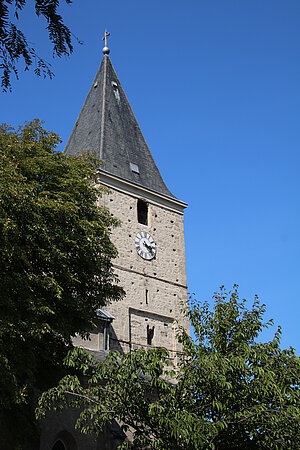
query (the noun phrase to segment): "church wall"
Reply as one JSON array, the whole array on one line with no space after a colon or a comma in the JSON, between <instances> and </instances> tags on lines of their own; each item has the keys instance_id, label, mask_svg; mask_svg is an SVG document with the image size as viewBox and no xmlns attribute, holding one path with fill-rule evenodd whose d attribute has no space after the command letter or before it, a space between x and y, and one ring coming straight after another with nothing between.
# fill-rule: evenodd
<instances>
[{"instance_id":1,"label":"church wall","mask_svg":"<svg viewBox=\"0 0 300 450\"><path fill-rule=\"evenodd\" d=\"M90 331L90 335L88 339L83 339L78 335L75 336L72 340L74 346L83 347L87 349L97 351L104 350L104 324L102 324L99 320L98 326ZM109 329L109 324L108 326L108 331Z\"/></svg>"},{"instance_id":2,"label":"church wall","mask_svg":"<svg viewBox=\"0 0 300 450\"><path fill-rule=\"evenodd\" d=\"M150 346L162 346L168 348L175 355L181 349L175 338L178 327L176 321L188 330L189 328L188 321L181 311L182 307L187 301L183 219L183 214L152 203L148 202L148 225L138 224L137 211L137 197L111 188L108 194L104 194L99 201L100 205L108 207L112 214L121 220L121 226L112 231L112 239L118 249L119 257L114 263L115 269L120 281L126 292L126 296L122 301L111 304L106 308L116 317L113 321L110 348L114 348L114 341L119 340L115 347L122 351L127 352L140 346L149 347L147 330L154 331ZM150 261L145 260L138 255L135 246L135 235L141 231L147 231L153 238L156 243L156 258Z\"/></svg>"},{"instance_id":3,"label":"church wall","mask_svg":"<svg viewBox=\"0 0 300 450\"><path fill-rule=\"evenodd\" d=\"M79 412L70 408L60 412L55 412L53 411L48 413L45 420L41 424L41 429L40 450L52 450L56 442L59 440L64 444L66 450L114 450L121 441L114 438L112 434L108 429L97 437L91 434L84 434L74 428ZM117 429L117 424L112 425Z\"/></svg>"},{"instance_id":4,"label":"church wall","mask_svg":"<svg viewBox=\"0 0 300 450\"><path fill-rule=\"evenodd\" d=\"M132 270L141 271L147 275L162 279L185 286L185 288L187 283L186 278L185 259L183 214L169 210L161 206L149 203L149 220L148 225L138 224L137 215L137 197L110 189L109 194L104 194L99 203L108 207L112 214L121 220L121 227L112 231L112 238L119 252L119 256L115 264ZM156 259L149 261L145 261L137 254L134 243L135 236L140 231L148 231L156 242L157 250Z\"/></svg>"}]
</instances>

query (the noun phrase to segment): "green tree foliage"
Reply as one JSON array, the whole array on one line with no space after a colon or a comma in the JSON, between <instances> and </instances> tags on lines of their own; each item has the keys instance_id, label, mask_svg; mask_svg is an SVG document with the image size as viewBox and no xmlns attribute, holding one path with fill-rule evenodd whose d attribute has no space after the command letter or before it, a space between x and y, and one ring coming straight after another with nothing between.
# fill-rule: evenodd
<instances>
[{"instance_id":1,"label":"green tree foliage","mask_svg":"<svg viewBox=\"0 0 300 450\"><path fill-rule=\"evenodd\" d=\"M39 57L35 49L31 45L22 31L17 26L20 14L27 4L31 4L27 6L33 7L36 15L45 19L47 24L46 27L49 35L49 39L53 46L53 56L68 56L73 52L72 37L69 28L65 25L61 16L58 12L61 0L36 0L32 3L25 0L0 0L0 60L1 84L4 91L11 89L11 76L12 72L18 79L18 70L17 65L20 60L24 63L25 70L29 70L34 62L35 67L34 71L37 76L53 77L53 73L51 69L51 65ZM71 4L73 0L65 0L65 3Z\"/></svg>"},{"instance_id":2,"label":"green tree foliage","mask_svg":"<svg viewBox=\"0 0 300 450\"><path fill-rule=\"evenodd\" d=\"M116 283L117 279L113 272L111 260L116 257L117 251L110 239L110 229L118 223L106 209L97 207L96 201L101 192L96 186L98 161L88 156L70 157L54 150L60 139L56 134L44 130L38 120L28 124L16 131L5 126L0 127L0 346L0 415L16 414L16 409L21 411L32 401L34 389L48 388L61 377L62 361L71 345L71 337L78 333L84 336L93 324L95 309L122 297L123 291Z\"/></svg>"},{"instance_id":3,"label":"green tree foliage","mask_svg":"<svg viewBox=\"0 0 300 450\"><path fill-rule=\"evenodd\" d=\"M40 417L50 408L60 409L70 405L82 408L77 425L84 432L99 432L114 419L118 420L123 431L132 430L133 442L124 442L120 448L174 450L209 449L213 450L282 449L291 450L300 448L299 424L300 415L299 394L299 359L292 348L288 350L280 350L280 328L275 334L272 341L260 344L257 339L263 328L269 326L272 322L265 324L262 319L266 308L256 298L251 309L247 309L246 300L239 301L237 286L228 295L224 289L215 295L213 311L207 302L201 305L194 303L189 312L190 319L195 335L194 340L182 329L179 338L183 345L184 354L178 354L176 364L171 360L167 350L161 349L139 350L123 356L111 352L105 363L99 364L89 355L79 348L70 353L66 361L67 366L79 369L79 375L69 376L62 379L57 387L44 394L40 401Z\"/></svg>"}]
</instances>

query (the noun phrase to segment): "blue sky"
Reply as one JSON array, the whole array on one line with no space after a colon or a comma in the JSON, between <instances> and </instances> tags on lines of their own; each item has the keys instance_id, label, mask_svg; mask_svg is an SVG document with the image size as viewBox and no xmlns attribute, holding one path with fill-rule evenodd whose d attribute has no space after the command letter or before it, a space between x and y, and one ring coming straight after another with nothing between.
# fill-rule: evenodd
<instances>
[{"instance_id":1,"label":"blue sky","mask_svg":"<svg viewBox=\"0 0 300 450\"><path fill-rule=\"evenodd\" d=\"M279 1L275 0L211 0L161 1L121 0L109 1L89 0L83 1L75 0L71 7L64 6L61 10L67 24L84 45L75 45L72 58L53 61L43 21L33 18L31 4L26 8L20 24L41 56L51 61L56 75L53 81L38 79L31 73L20 71L20 82L13 81L13 93L1 94L0 122L18 125L37 117L44 119L46 127L61 135L64 147L101 60L102 38L105 27L111 32L109 43L111 59L159 168L170 190L189 205L185 215L185 230L188 288L200 300L211 299L213 292L223 283L229 290L235 282L240 285L240 294L251 301L256 293L267 306L266 319L273 317L276 325L281 324L283 328L283 346L294 346L299 354L300 345L299 320L300 242L299 182L300 162L299 150L300 134L300 4L298 0Z\"/></svg>"}]
</instances>

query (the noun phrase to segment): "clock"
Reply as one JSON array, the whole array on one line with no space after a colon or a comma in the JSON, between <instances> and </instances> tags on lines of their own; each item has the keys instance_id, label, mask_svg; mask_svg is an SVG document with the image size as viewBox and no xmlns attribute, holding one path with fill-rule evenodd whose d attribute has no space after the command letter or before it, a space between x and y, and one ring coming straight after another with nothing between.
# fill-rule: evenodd
<instances>
[{"instance_id":1,"label":"clock","mask_svg":"<svg viewBox=\"0 0 300 450\"><path fill-rule=\"evenodd\" d=\"M148 232L140 231L142 232L137 233L137 234L135 238L135 244L137 252L142 258L148 260L152 260L156 255L156 246L155 242L151 236Z\"/></svg>"}]
</instances>

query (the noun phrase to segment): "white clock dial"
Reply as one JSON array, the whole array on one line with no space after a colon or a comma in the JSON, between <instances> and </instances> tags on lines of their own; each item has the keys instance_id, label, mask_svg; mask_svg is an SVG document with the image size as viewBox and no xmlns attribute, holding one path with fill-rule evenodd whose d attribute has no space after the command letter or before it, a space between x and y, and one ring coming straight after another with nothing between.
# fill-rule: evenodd
<instances>
[{"instance_id":1,"label":"white clock dial","mask_svg":"<svg viewBox=\"0 0 300 450\"><path fill-rule=\"evenodd\" d=\"M135 240L135 244L137 252L143 259L150 260L156 257L156 246L155 242L149 233L142 231L138 233L137 234Z\"/></svg>"}]
</instances>

